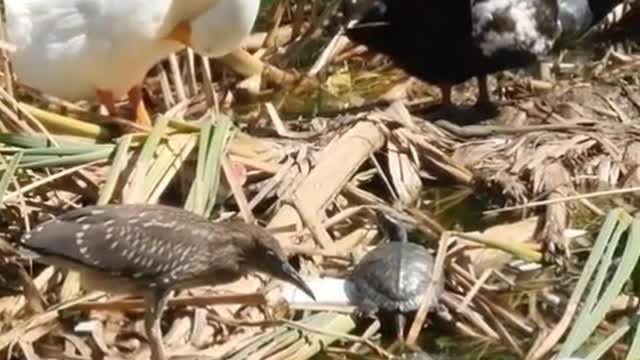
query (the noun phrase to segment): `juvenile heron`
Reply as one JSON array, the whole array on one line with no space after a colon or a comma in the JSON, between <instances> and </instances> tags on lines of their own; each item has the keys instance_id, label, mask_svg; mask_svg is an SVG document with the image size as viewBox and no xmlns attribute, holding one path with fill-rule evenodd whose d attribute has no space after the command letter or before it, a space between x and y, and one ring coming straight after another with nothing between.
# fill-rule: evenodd
<instances>
[{"instance_id":1,"label":"juvenile heron","mask_svg":"<svg viewBox=\"0 0 640 360\"><path fill-rule=\"evenodd\" d=\"M286 255L276 239L266 230L258 226L237 222L210 222L205 218L182 209L156 205L109 205L105 206L92 206L73 210L40 225L23 235L21 243L30 252L35 253L38 262L79 271L84 288L117 293L135 293L145 297L145 328L154 360L165 360L166 356L162 342L161 319L170 291L178 289L199 286L229 283L252 271L262 272L293 284L313 298L312 291L288 262Z\"/></svg>"}]
</instances>

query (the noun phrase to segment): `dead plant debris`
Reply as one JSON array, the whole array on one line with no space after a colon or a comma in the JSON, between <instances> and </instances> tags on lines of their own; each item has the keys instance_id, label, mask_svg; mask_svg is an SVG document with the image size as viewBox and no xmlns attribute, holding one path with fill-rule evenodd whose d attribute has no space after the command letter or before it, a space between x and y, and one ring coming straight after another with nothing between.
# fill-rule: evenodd
<instances>
[{"instance_id":1,"label":"dead plant debris","mask_svg":"<svg viewBox=\"0 0 640 360\"><path fill-rule=\"evenodd\" d=\"M263 13L261 27L241 49L219 61L179 53L153 70L144 86L157 124L150 130L98 114L86 103L71 104L16 84L0 91L0 253L0 353L11 359L147 359L150 353L144 337L140 300L83 292L75 276L19 258L12 247L22 231L70 209L100 202L156 202L189 207L216 220L237 217L269 227L311 277L325 276L344 277L357 258L377 240L373 210L389 211L413 224L423 245L441 251L447 292L437 305L447 309L439 319L430 316L411 333L413 345L460 359L548 358L569 328L566 317L579 307L571 298L604 215L616 207L634 213L640 203L640 54L629 53L578 63L557 60L553 79L538 80L521 71L503 75L496 84L500 101L491 115L468 107L470 85L460 86L453 101L461 103L460 112L447 117L433 112L434 92L429 85L409 79L383 59L353 46L329 28L323 29L331 3L278 1ZM349 315L349 306L287 305L280 301L280 292L263 277L253 276L224 287L192 289L175 294L164 320L165 341L173 357L195 359L307 359L323 352L327 358L354 358L359 353L387 359L393 356L375 327L362 330ZM638 298L632 292L621 295L597 331L601 338L613 334L616 325L637 311ZM606 353L612 358L621 358L631 345L622 339ZM6 85L11 74L1 74Z\"/></svg>"}]
</instances>

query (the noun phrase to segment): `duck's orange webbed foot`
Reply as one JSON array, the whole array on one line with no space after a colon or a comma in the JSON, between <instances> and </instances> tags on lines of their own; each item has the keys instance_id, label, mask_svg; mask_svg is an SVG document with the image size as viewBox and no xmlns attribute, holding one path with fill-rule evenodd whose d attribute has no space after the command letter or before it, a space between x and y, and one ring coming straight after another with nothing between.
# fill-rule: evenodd
<instances>
[{"instance_id":1,"label":"duck's orange webbed foot","mask_svg":"<svg viewBox=\"0 0 640 360\"><path fill-rule=\"evenodd\" d=\"M142 88L140 85L135 85L128 93L129 102L134 112L134 119L137 124L148 127L152 127L151 119L144 103Z\"/></svg>"},{"instance_id":2,"label":"duck's orange webbed foot","mask_svg":"<svg viewBox=\"0 0 640 360\"><path fill-rule=\"evenodd\" d=\"M105 107L107 111L110 116L117 116L117 109L115 104L115 100L113 92L106 90L96 89L95 94L96 92L96 99L98 103Z\"/></svg>"}]
</instances>

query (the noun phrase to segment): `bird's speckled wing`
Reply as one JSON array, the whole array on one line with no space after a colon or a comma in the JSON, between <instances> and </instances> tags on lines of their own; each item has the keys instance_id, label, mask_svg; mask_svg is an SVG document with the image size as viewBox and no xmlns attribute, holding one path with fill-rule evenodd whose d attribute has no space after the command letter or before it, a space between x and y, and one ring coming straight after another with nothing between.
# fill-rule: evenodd
<instances>
[{"instance_id":1,"label":"bird's speckled wing","mask_svg":"<svg viewBox=\"0 0 640 360\"><path fill-rule=\"evenodd\" d=\"M546 55L551 49L559 33L558 20L558 5L557 0L474 0L472 7L473 38L475 43L482 52L484 56L489 57L501 52L522 51L537 56Z\"/></svg>"},{"instance_id":2,"label":"bird's speckled wing","mask_svg":"<svg viewBox=\"0 0 640 360\"><path fill-rule=\"evenodd\" d=\"M205 230L213 227L206 219L182 210L161 206L141 208L135 205L114 207L86 207L69 212L53 220L42 224L23 236L23 242L26 247L46 255L58 256L80 264L85 264L117 274L124 274L137 278L154 278L168 283L177 280L185 280L190 274L197 273L209 263L211 255L207 237L212 235Z\"/></svg>"}]
</instances>

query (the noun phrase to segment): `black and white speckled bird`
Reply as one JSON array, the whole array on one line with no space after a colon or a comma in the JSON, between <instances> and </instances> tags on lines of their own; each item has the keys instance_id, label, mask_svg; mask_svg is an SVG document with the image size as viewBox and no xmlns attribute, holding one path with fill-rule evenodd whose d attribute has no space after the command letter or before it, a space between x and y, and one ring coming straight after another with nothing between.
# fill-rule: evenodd
<instances>
[{"instance_id":1,"label":"black and white speckled bird","mask_svg":"<svg viewBox=\"0 0 640 360\"><path fill-rule=\"evenodd\" d=\"M40 262L78 271L84 287L115 293L130 293L144 295L146 304L145 325L152 353L152 359L166 359L160 326L161 316L171 291L182 288L227 283L235 280L251 271L263 272L293 284L313 298L312 291L288 262L286 255L276 239L264 229L257 226L238 222L223 222L213 223L202 217L182 209L156 205L110 205L86 207L71 211L38 226L22 236L21 245Z\"/></svg>"},{"instance_id":2,"label":"black and white speckled bird","mask_svg":"<svg viewBox=\"0 0 640 360\"><path fill-rule=\"evenodd\" d=\"M344 15L351 19L345 33L352 41L366 45L372 50L386 54L401 68L411 75L441 87L443 105L450 105L451 86L478 76L479 86L478 105L491 102L485 76L491 73L530 65L549 53L561 34L564 21L567 31L585 31L593 22L595 17L607 12L618 0L473 0L451 1L419 0L343 0Z\"/></svg>"}]
</instances>

